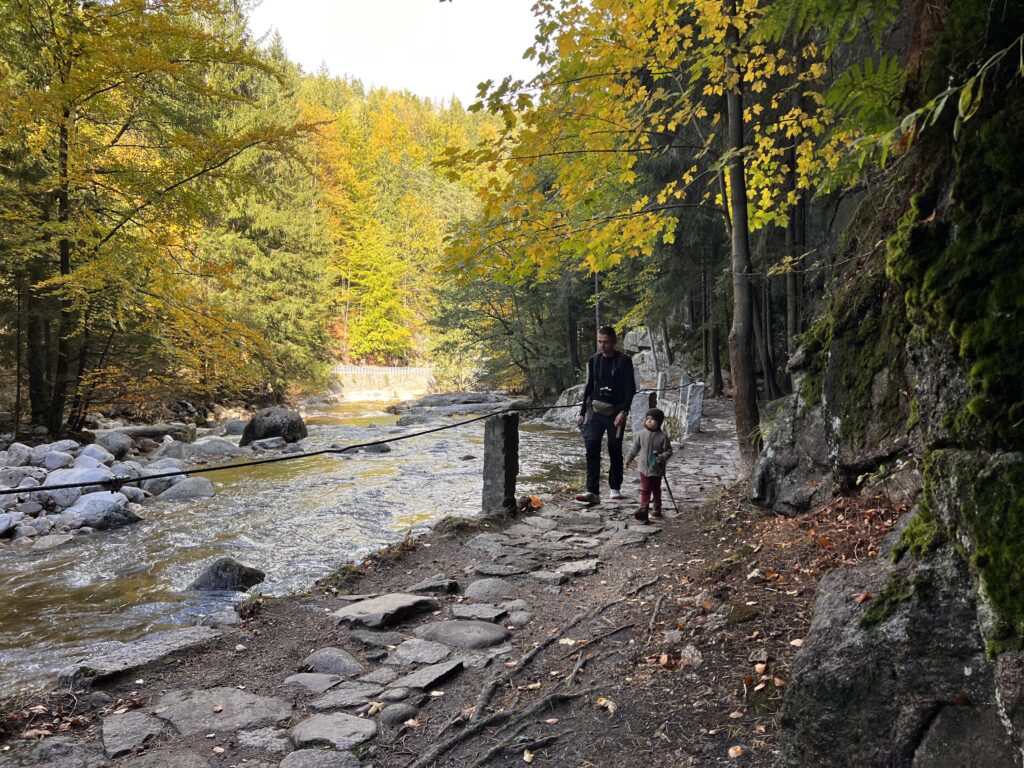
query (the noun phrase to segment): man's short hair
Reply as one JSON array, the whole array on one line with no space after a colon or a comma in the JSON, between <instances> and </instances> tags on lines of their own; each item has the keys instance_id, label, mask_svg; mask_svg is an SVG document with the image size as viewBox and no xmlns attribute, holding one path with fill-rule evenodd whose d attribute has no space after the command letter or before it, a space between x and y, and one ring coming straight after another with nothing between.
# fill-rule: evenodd
<instances>
[{"instance_id":1,"label":"man's short hair","mask_svg":"<svg viewBox=\"0 0 1024 768\"><path fill-rule=\"evenodd\" d=\"M598 335L603 335L613 339L617 338L615 329L611 326L601 326L598 331Z\"/></svg>"}]
</instances>

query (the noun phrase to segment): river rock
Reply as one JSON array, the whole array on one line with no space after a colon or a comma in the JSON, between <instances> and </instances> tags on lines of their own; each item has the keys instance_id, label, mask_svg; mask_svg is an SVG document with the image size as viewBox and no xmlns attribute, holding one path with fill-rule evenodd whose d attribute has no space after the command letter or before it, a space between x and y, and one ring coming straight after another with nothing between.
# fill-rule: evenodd
<instances>
[{"instance_id":1,"label":"river rock","mask_svg":"<svg viewBox=\"0 0 1024 768\"><path fill-rule=\"evenodd\" d=\"M287 441L282 437L276 436L252 441L251 446L256 449L265 450L276 450L284 448L287 444Z\"/></svg>"},{"instance_id":2,"label":"river rock","mask_svg":"<svg viewBox=\"0 0 1024 768\"><path fill-rule=\"evenodd\" d=\"M0 468L0 485L11 487L17 487L25 478L31 478L41 483L47 478L47 472L43 468L30 466L7 467Z\"/></svg>"},{"instance_id":3,"label":"river rock","mask_svg":"<svg viewBox=\"0 0 1024 768\"><path fill-rule=\"evenodd\" d=\"M140 474L143 477L151 477L181 471L185 466L184 461L164 457L143 468ZM173 485L184 480L184 476L160 477L144 480L140 483L140 487L153 495L158 496Z\"/></svg>"},{"instance_id":4,"label":"river rock","mask_svg":"<svg viewBox=\"0 0 1024 768\"><path fill-rule=\"evenodd\" d=\"M224 434L229 435L242 435L248 422L242 419L229 419L223 423Z\"/></svg>"},{"instance_id":5,"label":"river rock","mask_svg":"<svg viewBox=\"0 0 1024 768\"><path fill-rule=\"evenodd\" d=\"M78 685L89 680L99 680L114 675L134 670L176 651L204 644L210 640L221 635L209 627L190 627L156 634L127 643L121 643L116 646L63 669L59 672L59 685L64 686Z\"/></svg>"},{"instance_id":6,"label":"river rock","mask_svg":"<svg viewBox=\"0 0 1024 768\"><path fill-rule=\"evenodd\" d=\"M184 736L214 731L227 732L273 724L291 718L292 706L282 699L255 695L232 687L216 687L203 690L171 691L156 702L153 708L158 717L169 722Z\"/></svg>"},{"instance_id":7,"label":"river rock","mask_svg":"<svg viewBox=\"0 0 1024 768\"><path fill-rule=\"evenodd\" d=\"M119 491L126 496L131 503L141 504L149 496L140 488L133 485L124 485Z\"/></svg>"},{"instance_id":8,"label":"river rock","mask_svg":"<svg viewBox=\"0 0 1024 768\"><path fill-rule=\"evenodd\" d=\"M238 741L241 746L260 751L274 753L289 752L292 748L287 736L287 731L281 728L268 727L251 730L238 731Z\"/></svg>"},{"instance_id":9,"label":"river rock","mask_svg":"<svg viewBox=\"0 0 1024 768\"><path fill-rule=\"evenodd\" d=\"M210 479L205 477L187 477L161 493L158 498L163 501L178 501L215 496L214 485Z\"/></svg>"},{"instance_id":10,"label":"river rock","mask_svg":"<svg viewBox=\"0 0 1024 768\"><path fill-rule=\"evenodd\" d=\"M301 668L310 670L312 672L338 675L348 677L364 673L365 668L359 661L345 650L335 647L326 647L312 653L303 660Z\"/></svg>"},{"instance_id":11,"label":"river rock","mask_svg":"<svg viewBox=\"0 0 1024 768\"><path fill-rule=\"evenodd\" d=\"M318 749L300 749L289 754L280 764L279 768L360 768L360 762L352 752L345 751Z\"/></svg>"},{"instance_id":12,"label":"river rock","mask_svg":"<svg viewBox=\"0 0 1024 768\"><path fill-rule=\"evenodd\" d=\"M93 468L76 468L58 469L48 474L43 482L43 489L49 486L71 484L82 484L84 488L61 489L48 492L50 497L58 507L66 507L75 501L84 489L94 485L99 486L115 478L109 467L103 466ZM70 502L62 503L65 499L70 497Z\"/></svg>"},{"instance_id":13,"label":"river rock","mask_svg":"<svg viewBox=\"0 0 1024 768\"><path fill-rule=\"evenodd\" d=\"M510 582L497 578L485 578L473 582L465 590L466 597L483 602L490 602L500 600L513 594L515 589Z\"/></svg>"},{"instance_id":14,"label":"river rock","mask_svg":"<svg viewBox=\"0 0 1024 768\"><path fill-rule=\"evenodd\" d=\"M33 551L49 551L69 544L77 537L68 533L56 533L37 539L32 548Z\"/></svg>"},{"instance_id":15,"label":"river rock","mask_svg":"<svg viewBox=\"0 0 1024 768\"><path fill-rule=\"evenodd\" d=\"M98 530L105 530L136 522L143 519L127 506L128 500L126 496L119 492L99 491L82 495L66 512L76 517L79 527L88 527Z\"/></svg>"},{"instance_id":16,"label":"river rock","mask_svg":"<svg viewBox=\"0 0 1024 768\"><path fill-rule=\"evenodd\" d=\"M87 469L102 467L106 466L103 462L92 456L81 454L73 461L74 468Z\"/></svg>"},{"instance_id":17,"label":"river rock","mask_svg":"<svg viewBox=\"0 0 1024 768\"><path fill-rule=\"evenodd\" d=\"M6 465L10 467L18 467L23 466L29 463L31 455L31 448L23 443L16 442L7 447L7 453Z\"/></svg>"},{"instance_id":18,"label":"river rock","mask_svg":"<svg viewBox=\"0 0 1024 768\"><path fill-rule=\"evenodd\" d=\"M134 441L130 436L118 431L110 431L108 432L98 432L96 438L96 445L100 446L109 452L118 460L122 459L130 453L134 446Z\"/></svg>"},{"instance_id":19,"label":"river rock","mask_svg":"<svg viewBox=\"0 0 1024 768\"><path fill-rule=\"evenodd\" d=\"M435 622L416 628L415 633L418 637L456 647L466 649L481 649L500 644L507 638L509 633L504 628L485 621L455 620Z\"/></svg>"},{"instance_id":20,"label":"river rock","mask_svg":"<svg viewBox=\"0 0 1024 768\"><path fill-rule=\"evenodd\" d=\"M135 479L141 476L143 466L135 461L116 461L110 468L115 477L123 479Z\"/></svg>"},{"instance_id":21,"label":"river rock","mask_svg":"<svg viewBox=\"0 0 1024 768\"><path fill-rule=\"evenodd\" d=\"M7 513L0 514L0 536L1 536L14 529L20 523L24 516L21 512L9 512Z\"/></svg>"},{"instance_id":22,"label":"river rock","mask_svg":"<svg viewBox=\"0 0 1024 768\"><path fill-rule=\"evenodd\" d=\"M135 440L148 439L160 442L165 436L169 436L173 439L184 442L191 442L195 440L196 434L196 428L195 424L175 423L166 424L146 425L120 428L115 430Z\"/></svg>"},{"instance_id":23,"label":"river rock","mask_svg":"<svg viewBox=\"0 0 1024 768\"><path fill-rule=\"evenodd\" d=\"M19 504L18 498L18 494L14 493L0 493L0 512L11 510ZM0 484L0 491L5 491L12 490L7 485Z\"/></svg>"},{"instance_id":24,"label":"river rock","mask_svg":"<svg viewBox=\"0 0 1024 768\"><path fill-rule=\"evenodd\" d=\"M68 453L56 451L49 451L45 456L43 460L42 465L46 470L51 471L66 468L72 466L75 461L75 457Z\"/></svg>"},{"instance_id":25,"label":"river rock","mask_svg":"<svg viewBox=\"0 0 1024 768\"><path fill-rule=\"evenodd\" d=\"M115 456L101 445L91 444L86 446L80 451L79 456L89 456L108 466L115 460Z\"/></svg>"},{"instance_id":26,"label":"river rock","mask_svg":"<svg viewBox=\"0 0 1024 768\"><path fill-rule=\"evenodd\" d=\"M102 725L102 742L107 756L112 758L141 749L146 743L160 734L166 726L164 722L141 711L130 711L122 714L115 714L104 717Z\"/></svg>"},{"instance_id":27,"label":"river rock","mask_svg":"<svg viewBox=\"0 0 1024 768\"><path fill-rule=\"evenodd\" d=\"M437 609L438 605L436 600L424 596L401 593L395 593L358 602L341 609L332 614L340 623L345 622L370 628L390 626L420 612Z\"/></svg>"},{"instance_id":28,"label":"river rock","mask_svg":"<svg viewBox=\"0 0 1024 768\"><path fill-rule=\"evenodd\" d=\"M355 630L350 633L350 637L368 646L380 648L386 648L390 646L396 646L400 644L405 640L405 636L399 632Z\"/></svg>"},{"instance_id":29,"label":"river rock","mask_svg":"<svg viewBox=\"0 0 1024 768\"><path fill-rule=\"evenodd\" d=\"M229 557L223 557L208 565L198 577L189 585L189 589L208 591L244 591L264 580L266 575L263 571L250 565L240 562Z\"/></svg>"},{"instance_id":30,"label":"river rock","mask_svg":"<svg viewBox=\"0 0 1024 768\"><path fill-rule=\"evenodd\" d=\"M343 713L313 715L292 728L291 739L297 749L322 746L329 746L339 750L350 749L376 736L378 727L375 722Z\"/></svg>"},{"instance_id":31,"label":"river rock","mask_svg":"<svg viewBox=\"0 0 1024 768\"><path fill-rule=\"evenodd\" d=\"M237 455L242 452L238 446L232 442L221 437L207 437L192 444L196 457L207 459L219 459Z\"/></svg>"},{"instance_id":32,"label":"river rock","mask_svg":"<svg viewBox=\"0 0 1024 768\"><path fill-rule=\"evenodd\" d=\"M386 725L397 726L414 717L417 712L416 708L410 705L401 703L397 703L386 706L378 715L378 721Z\"/></svg>"},{"instance_id":33,"label":"river rock","mask_svg":"<svg viewBox=\"0 0 1024 768\"><path fill-rule=\"evenodd\" d=\"M308 437L307 427L299 414L282 407L264 408L257 412L246 426L239 444L245 446L256 440L278 436L284 438L289 444Z\"/></svg>"}]
</instances>

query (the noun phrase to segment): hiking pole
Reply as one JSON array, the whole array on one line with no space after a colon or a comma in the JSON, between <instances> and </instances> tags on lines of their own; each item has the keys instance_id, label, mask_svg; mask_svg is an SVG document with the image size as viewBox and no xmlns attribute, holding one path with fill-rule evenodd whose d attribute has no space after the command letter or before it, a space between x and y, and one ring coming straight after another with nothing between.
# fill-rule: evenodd
<instances>
[{"instance_id":1,"label":"hiking pole","mask_svg":"<svg viewBox=\"0 0 1024 768\"><path fill-rule=\"evenodd\" d=\"M673 494L666 473L663 477L664 483L669 496L676 514L678 516L680 513Z\"/></svg>"}]
</instances>

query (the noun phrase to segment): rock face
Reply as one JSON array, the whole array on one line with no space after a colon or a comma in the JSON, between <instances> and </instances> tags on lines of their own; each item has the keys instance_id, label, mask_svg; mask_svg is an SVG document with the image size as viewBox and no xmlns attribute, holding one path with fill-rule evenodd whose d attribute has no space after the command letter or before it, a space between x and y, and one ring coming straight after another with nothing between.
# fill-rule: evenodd
<instances>
[{"instance_id":1,"label":"rock face","mask_svg":"<svg viewBox=\"0 0 1024 768\"><path fill-rule=\"evenodd\" d=\"M857 569L834 572L823 579L817 592L811 629L796 660L781 716L781 766L844 765L938 766L957 765L1014 766L1014 750L1000 722L993 664L987 659L967 566L951 546L946 544L921 564L906 555L898 566L881 557ZM859 606L849 596L860 591L875 594L875 599ZM951 738L955 732L977 734L967 739Z\"/></svg>"},{"instance_id":2,"label":"rock face","mask_svg":"<svg viewBox=\"0 0 1024 768\"><path fill-rule=\"evenodd\" d=\"M190 584L189 588L195 590L205 590L244 591L264 580L267 574L255 567L235 560L228 556L217 560L205 568L203 572Z\"/></svg>"},{"instance_id":3,"label":"rock face","mask_svg":"<svg viewBox=\"0 0 1024 768\"><path fill-rule=\"evenodd\" d=\"M254 441L275 437L281 437L291 444L308 436L307 428L299 414L282 407L264 408L257 412L246 426L243 432L239 445L244 446L248 445Z\"/></svg>"}]
</instances>

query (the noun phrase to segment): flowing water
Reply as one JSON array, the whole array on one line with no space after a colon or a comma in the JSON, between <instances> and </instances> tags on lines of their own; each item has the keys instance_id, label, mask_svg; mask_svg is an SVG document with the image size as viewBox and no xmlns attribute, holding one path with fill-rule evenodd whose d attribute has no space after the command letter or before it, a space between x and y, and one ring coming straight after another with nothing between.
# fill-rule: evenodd
<instances>
[{"instance_id":1,"label":"flowing water","mask_svg":"<svg viewBox=\"0 0 1024 768\"><path fill-rule=\"evenodd\" d=\"M229 598L188 593L187 586L209 560L228 555L253 564L268 573L259 590L271 596L303 592L319 577L449 515L473 517L481 511L484 422L392 443L390 454L327 455L209 474L218 489L216 497L185 502L147 504L142 522L116 530L80 536L53 551L26 552L0 546L0 696L53 682L57 669L114 641L128 641L150 633L197 623L203 616L226 608ZM583 449L577 435L527 423L520 428L520 488L523 492L554 482L579 482L584 472ZM395 417L380 410L381 404L346 404L307 412L308 450L385 438L424 429L394 427Z\"/></svg>"}]
</instances>

